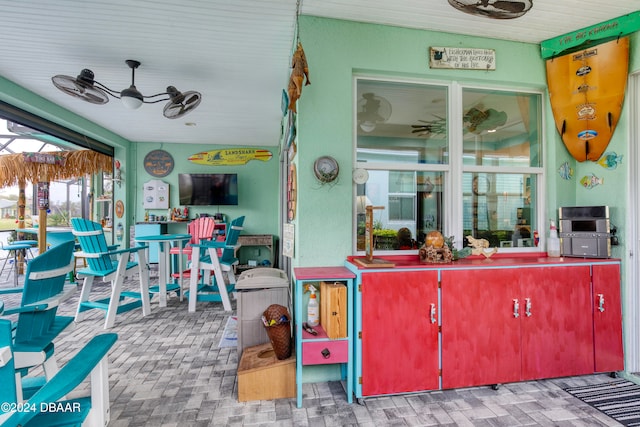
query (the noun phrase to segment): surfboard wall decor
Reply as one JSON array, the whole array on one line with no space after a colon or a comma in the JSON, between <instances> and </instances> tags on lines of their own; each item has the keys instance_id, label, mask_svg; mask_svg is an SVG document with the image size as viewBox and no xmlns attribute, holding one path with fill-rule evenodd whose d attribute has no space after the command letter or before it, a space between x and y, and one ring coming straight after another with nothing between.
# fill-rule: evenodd
<instances>
[{"instance_id":1,"label":"surfboard wall decor","mask_svg":"<svg viewBox=\"0 0 640 427\"><path fill-rule=\"evenodd\" d=\"M629 57L629 37L624 37L550 59L546 60L546 73L551 105L557 129L569 153L579 162L596 161L601 157L608 145L619 120L625 93L628 75Z\"/></svg>"},{"instance_id":2,"label":"surfboard wall decor","mask_svg":"<svg viewBox=\"0 0 640 427\"><path fill-rule=\"evenodd\" d=\"M272 154L269 150L250 148L235 148L231 149L220 149L197 153L189 157L188 160L197 164L217 166L220 165L243 165L252 160L258 160L266 162L272 158Z\"/></svg>"}]
</instances>

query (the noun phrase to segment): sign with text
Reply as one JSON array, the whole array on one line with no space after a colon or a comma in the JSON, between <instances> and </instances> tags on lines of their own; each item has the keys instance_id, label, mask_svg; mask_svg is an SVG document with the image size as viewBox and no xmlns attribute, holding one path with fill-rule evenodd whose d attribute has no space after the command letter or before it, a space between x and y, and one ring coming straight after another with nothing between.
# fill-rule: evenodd
<instances>
[{"instance_id":1,"label":"sign with text","mask_svg":"<svg viewBox=\"0 0 640 427\"><path fill-rule=\"evenodd\" d=\"M496 70L496 57L494 49L456 47L431 47L429 64L430 68L441 69L479 70Z\"/></svg>"}]
</instances>

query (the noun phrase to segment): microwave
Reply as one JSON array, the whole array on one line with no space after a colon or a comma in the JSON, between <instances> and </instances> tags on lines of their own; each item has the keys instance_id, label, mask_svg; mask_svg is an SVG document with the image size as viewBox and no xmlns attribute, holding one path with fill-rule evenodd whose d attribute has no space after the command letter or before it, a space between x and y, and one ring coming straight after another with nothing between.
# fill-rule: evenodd
<instances>
[{"instance_id":1,"label":"microwave","mask_svg":"<svg viewBox=\"0 0 640 427\"><path fill-rule=\"evenodd\" d=\"M609 209L608 206L587 206L583 207L561 207L559 210L559 232L561 256L569 257L609 258L611 254Z\"/></svg>"}]
</instances>

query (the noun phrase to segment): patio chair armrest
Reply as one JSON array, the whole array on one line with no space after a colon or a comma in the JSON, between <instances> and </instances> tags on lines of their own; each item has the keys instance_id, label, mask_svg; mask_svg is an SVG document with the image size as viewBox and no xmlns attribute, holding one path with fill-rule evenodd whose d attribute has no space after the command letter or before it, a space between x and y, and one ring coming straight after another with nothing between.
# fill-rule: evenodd
<instances>
[{"instance_id":1,"label":"patio chair armrest","mask_svg":"<svg viewBox=\"0 0 640 427\"><path fill-rule=\"evenodd\" d=\"M219 241L200 241L202 242L198 243L191 244L192 247L196 247L205 249L210 248L222 249L225 248L225 242Z\"/></svg>"},{"instance_id":2,"label":"patio chair armrest","mask_svg":"<svg viewBox=\"0 0 640 427\"><path fill-rule=\"evenodd\" d=\"M143 250L145 250L150 246L146 244L142 245L128 248L125 248L108 252L109 255L116 255L126 253L130 253L139 252Z\"/></svg>"},{"instance_id":3,"label":"patio chair armrest","mask_svg":"<svg viewBox=\"0 0 640 427\"><path fill-rule=\"evenodd\" d=\"M117 334L113 333L105 333L94 337L70 360L28 400L29 406L39 409L42 404L46 405L52 402L58 401L72 391L88 377L95 368L99 366L117 340ZM23 425L36 416L40 411L23 411L17 412L13 415L19 425Z\"/></svg>"},{"instance_id":4,"label":"patio chair armrest","mask_svg":"<svg viewBox=\"0 0 640 427\"><path fill-rule=\"evenodd\" d=\"M103 252L89 253L82 251L77 251L72 254L76 258L100 258L101 256L110 254L110 252Z\"/></svg>"},{"instance_id":5,"label":"patio chair armrest","mask_svg":"<svg viewBox=\"0 0 640 427\"><path fill-rule=\"evenodd\" d=\"M23 292L23 288L21 287L17 288L12 288L4 289L0 289L0 295L6 294L21 293Z\"/></svg>"},{"instance_id":6,"label":"patio chair armrest","mask_svg":"<svg viewBox=\"0 0 640 427\"><path fill-rule=\"evenodd\" d=\"M34 303L6 309L3 314L6 315L21 313L35 312L44 311L51 308L56 307L73 296L77 289L76 285L66 285L63 290L63 292L52 297L40 300Z\"/></svg>"}]
</instances>

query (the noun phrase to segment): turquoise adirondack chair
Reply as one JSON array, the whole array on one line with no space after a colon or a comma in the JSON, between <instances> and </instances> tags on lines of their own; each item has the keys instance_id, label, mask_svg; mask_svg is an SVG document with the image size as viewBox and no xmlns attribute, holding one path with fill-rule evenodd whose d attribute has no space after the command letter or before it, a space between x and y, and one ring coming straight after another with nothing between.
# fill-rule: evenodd
<instances>
[{"instance_id":1,"label":"turquoise adirondack chair","mask_svg":"<svg viewBox=\"0 0 640 427\"><path fill-rule=\"evenodd\" d=\"M39 255L28 263L23 288L1 289L0 294L22 293L20 306L8 307L4 310L3 316L17 315L13 325L13 350L15 358L14 365L20 374L24 374L32 367L42 366L45 375L42 379L52 378L58 370L53 341L74 319L69 316L61 316L57 314L59 304L73 295L77 290L76 285L64 284L68 274L74 267L73 258L74 242L66 242ZM23 385L28 389L39 385L42 381L31 379ZM22 393L22 385L17 393ZM20 375L16 377L20 381Z\"/></svg>"},{"instance_id":2,"label":"turquoise adirondack chair","mask_svg":"<svg viewBox=\"0 0 640 427\"><path fill-rule=\"evenodd\" d=\"M116 315L141 306L144 317L150 313L149 273L145 253L148 245L122 249L110 249L106 241L103 228L99 223L80 218L71 218L73 233L77 238L82 251L74 253L76 257L86 258L87 267L77 270L77 277L84 277L79 303L75 319L78 322L83 320L86 311L93 309L101 309L106 311L104 329L113 327ZM111 290L110 297L91 301L90 296L96 277L111 282ZM133 291L123 291L123 285L126 277L137 273L139 277L139 292ZM129 259L131 253L137 253L139 262L134 262Z\"/></svg>"},{"instance_id":3,"label":"turquoise adirondack chair","mask_svg":"<svg viewBox=\"0 0 640 427\"><path fill-rule=\"evenodd\" d=\"M13 349L11 321L4 319L0 319L0 392L0 426L7 427L88 426L103 427L108 424L110 417L107 353L118 339L115 333L107 333L96 336L26 401L22 401L19 396L20 385L15 381L15 353ZM81 384L88 376L91 382L91 396L66 400L65 396Z\"/></svg>"},{"instance_id":4,"label":"turquoise adirondack chair","mask_svg":"<svg viewBox=\"0 0 640 427\"><path fill-rule=\"evenodd\" d=\"M238 238L242 230L245 217L241 216L232 221L226 235L225 242L209 241L204 241L198 244L192 244L193 249L191 269L190 286L188 293L188 312L195 312L197 301L222 302L225 311L231 311L232 309L228 294L233 290L236 282L233 268L238 262L235 253L238 247ZM226 273L229 285L225 285L224 274ZM214 274L212 283L211 270Z\"/></svg>"}]
</instances>

